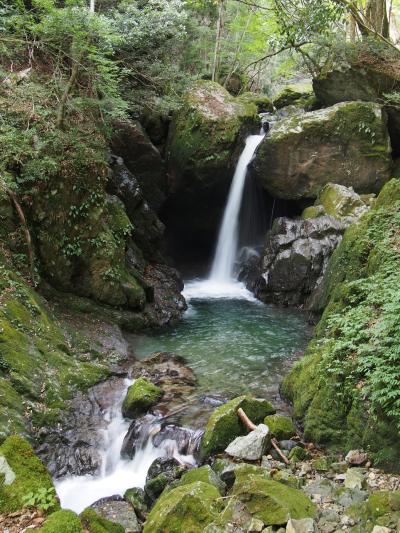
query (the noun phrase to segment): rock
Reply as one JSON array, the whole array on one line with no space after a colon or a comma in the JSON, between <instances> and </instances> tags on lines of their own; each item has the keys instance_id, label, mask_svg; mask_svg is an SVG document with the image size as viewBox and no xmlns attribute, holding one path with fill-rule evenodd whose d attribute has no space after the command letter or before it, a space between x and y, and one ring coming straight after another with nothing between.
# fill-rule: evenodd
<instances>
[{"instance_id":1,"label":"rock","mask_svg":"<svg viewBox=\"0 0 400 533\"><path fill-rule=\"evenodd\" d=\"M352 466L363 466L368 460L368 455L364 452L361 450L350 450L347 454L345 458L346 463Z\"/></svg>"},{"instance_id":2,"label":"rock","mask_svg":"<svg viewBox=\"0 0 400 533\"><path fill-rule=\"evenodd\" d=\"M315 101L315 97L311 83L299 83L297 84L291 84L287 85L274 97L273 102L274 107L279 110L280 109L290 105L295 105L304 108L310 108Z\"/></svg>"},{"instance_id":3,"label":"rock","mask_svg":"<svg viewBox=\"0 0 400 533\"><path fill-rule=\"evenodd\" d=\"M327 479L319 479L321 480L316 480L307 485L308 486L303 487L303 491L308 495L314 497L319 497L323 501L331 501L333 498L336 490L336 486L333 482Z\"/></svg>"},{"instance_id":4,"label":"rock","mask_svg":"<svg viewBox=\"0 0 400 533\"><path fill-rule=\"evenodd\" d=\"M381 526L377 526L377 525L373 527L372 533L389 533L393 530L392 529L387 527Z\"/></svg>"},{"instance_id":5,"label":"rock","mask_svg":"<svg viewBox=\"0 0 400 533\"><path fill-rule=\"evenodd\" d=\"M270 431L271 435L279 440L289 439L296 434L296 429L291 419L288 417L275 414L267 416L264 420L264 424L267 425Z\"/></svg>"},{"instance_id":6,"label":"rock","mask_svg":"<svg viewBox=\"0 0 400 533\"><path fill-rule=\"evenodd\" d=\"M287 524L286 529L286 533L314 533L317 531L313 518L306 518L300 520L290 519Z\"/></svg>"},{"instance_id":7,"label":"rock","mask_svg":"<svg viewBox=\"0 0 400 533\"><path fill-rule=\"evenodd\" d=\"M254 104L257 108L258 113L267 113L273 111L273 106L271 101L269 97L265 95L256 93L249 92L245 92L240 94L237 100L246 104Z\"/></svg>"},{"instance_id":8,"label":"rock","mask_svg":"<svg viewBox=\"0 0 400 533\"><path fill-rule=\"evenodd\" d=\"M125 418L134 418L146 412L160 400L163 394L163 391L152 383L143 378L138 378L128 389L128 390L122 405L122 413Z\"/></svg>"},{"instance_id":9,"label":"rock","mask_svg":"<svg viewBox=\"0 0 400 533\"><path fill-rule=\"evenodd\" d=\"M332 253L341 240L346 225L329 216L324 216L314 219L303 220L299 219L279 218L275 219L273 226L267 236L260 267L260 273L255 292L256 296L264 302L286 305L297 305L306 303L310 298L320 283Z\"/></svg>"},{"instance_id":10,"label":"rock","mask_svg":"<svg viewBox=\"0 0 400 533\"><path fill-rule=\"evenodd\" d=\"M80 515L81 522L85 529L85 533L87 531L91 533L124 533L129 530L129 526L127 530L123 525L111 521L97 513L95 510L89 507L84 510ZM64 531L63 529L59 531Z\"/></svg>"},{"instance_id":11,"label":"rock","mask_svg":"<svg viewBox=\"0 0 400 533\"><path fill-rule=\"evenodd\" d=\"M139 524L133 507L121 497L117 495L103 498L90 505L89 509L92 509L102 517L111 522L118 524L124 528L125 533L136 533L141 531L141 528Z\"/></svg>"},{"instance_id":12,"label":"rock","mask_svg":"<svg viewBox=\"0 0 400 533\"><path fill-rule=\"evenodd\" d=\"M329 183L321 189L313 206L307 207L303 212L301 216L304 220L328 215L342 222L346 227L350 224L356 222L362 214L366 213L371 207L375 198L375 194L367 195L359 195L355 193L352 187L347 187L333 183Z\"/></svg>"},{"instance_id":13,"label":"rock","mask_svg":"<svg viewBox=\"0 0 400 533\"><path fill-rule=\"evenodd\" d=\"M248 417L256 424L262 422L266 415L275 413L275 410L269 401L253 398L250 396L240 396L215 409L209 419L201 442L200 453L204 459L214 453L224 451L233 438L246 434L248 431L237 415L237 409L242 408Z\"/></svg>"},{"instance_id":14,"label":"rock","mask_svg":"<svg viewBox=\"0 0 400 533\"><path fill-rule=\"evenodd\" d=\"M205 465L198 468L194 468L183 474L179 481L177 482L175 486L187 485L195 482L200 481L207 483L217 488L221 495L224 495L226 490L226 485L211 468L209 465Z\"/></svg>"},{"instance_id":15,"label":"rock","mask_svg":"<svg viewBox=\"0 0 400 533\"><path fill-rule=\"evenodd\" d=\"M296 463L296 462L300 462L309 459L310 455L305 449L299 446L296 447L291 449L288 456L289 460L290 460Z\"/></svg>"},{"instance_id":16,"label":"rock","mask_svg":"<svg viewBox=\"0 0 400 533\"><path fill-rule=\"evenodd\" d=\"M281 470L271 472L271 476L273 480L284 484L294 488L301 488L304 480L294 475L288 470L283 469Z\"/></svg>"},{"instance_id":17,"label":"rock","mask_svg":"<svg viewBox=\"0 0 400 533\"><path fill-rule=\"evenodd\" d=\"M3 474L5 479L0 485L0 513L14 512L24 507L26 496L30 493L36 494L41 490L54 491L55 495L55 489L51 478L43 464L35 454L30 444L20 436L15 435L7 438L0 447L0 456L3 460ZM59 505L55 500L54 504L50 507L49 512L59 510Z\"/></svg>"},{"instance_id":18,"label":"rock","mask_svg":"<svg viewBox=\"0 0 400 533\"><path fill-rule=\"evenodd\" d=\"M202 533L206 526L214 521L221 509L220 492L213 486L197 480L197 482L175 488L160 497L149 514L144 526L143 533L163 533L167 531L170 533L179 533L183 532L198 533Z\"/></svg>"},{"instance_id":19,"label":"rock","mask_svg":"<svg viewBox=\"0 0 400 533\"><path fill-rule=\"evenodd\" d=\"M301 443L298 442L300 441L290 440L280 440L279 442L279 446L282 450L286 450L289 451L296 447L298 447ZM294 435L293 433L292 437Z\"/></svg>"},{"instance_id":20,"label":"rock","mask_svg":"<svg viewBox=\"0 0 400 533\"><path fill-rule=\"evenodd\" d=\"M146 516L148 511L148 507L146 501L146 496L144 490L140 488L135 487L126 490L123 496L124 500L131 504L134 509L136 514L143 520Z\"/></svg>"},{"instance_id":21,"label":"rock","mask_svg":"<svg viewBox=\"0 0 400 533\"><path fill-rule=\"evenodd\" d=\"M276 122L259 147L252 165L254 175L269 194L276 198L295 200L310 198L315 199L320 189L335 178L335 183L347 186L352 186L357 193L365 193L378 192L390 177L391 171L391 147L385 119L380 105L370 103L351 102L338 104L330 108L315 111Z\"/></svg>"},{"instance_id":22,"label":"rock","mask_svg":"<svg viewBox=\"0 0 400 533\"><path fill-rule=\"evenodd\" d=\"M49 515L42 528L36 529L35 527L35 531L42 533L84 533L83 527L79 518L73 511L67 510L59 510ZM118 531L114 533L124 533L120 531Z\"/></svg>"},{"instance_id":23,"label":"rock","mask_svg":"<svg viewBox=\"0 0 400 533\"><path fill-rule=\"evenodd\" d=\"M353 489L339 490L338 495L336 498L337 503L345 508L355 505L359 504L364 501L368 498L368 492L364 490L360 490L357 488Z\"/></svg>"},{"instance_id":24,"label":"rock","mask_svg":"<svg viewBox=\"0 0 400 533\"><path fill-rule=\"evenodd\" d=\"M287 486L275 481L266 479L258 475L251 475L247 474L241 475L237 474L235 483L231 493L245 503L248 510L254 517L263 521L265 525L285 525L289 517L296 519L309 518L314 518L316 511L316 507L306 495L301 491Z\"/></svg>"},{"instance_id":25,"label":"rock","mask_svg":"<svg viewBox=\"0 0 400 533\"><path fill-rule=\"evenodd\" d=\"M152 504L157 499L167 486L171 484L175 480L179 479L186 470L177 460L173 458L162 457L155 460L151 465L147 473L146 482L144 489L147 501Z\"/></svg>"},{"instance_id":26,"label":"rock","mask_svg":"<svg viewBox=\"0 0 400 533\"><path fill-rule=\"evenodd\" d=\"M366 487L366 483L365 474L363 470L358 468L351 468L346 471L344 484L346 488L353 489L358 489L360 490Z\"/></svg>"},{"instance_id":27,"label":"rock","mask_svg":"<svg viewBox=\"0 0 400 533\"><path fill-rule=\"evenodd\" d=\"M239 531L249 531L249 528L252 523L252 518L244 503L232 496L228 501L227 505L214 521L205 528L203 533L239 533Z\"/></svg>"},{"instance_id":28,"label":"rock","mask_svg":"<svg viewBox=\"0 0 400 533\"><path fill-rule=\"evenodd\" d=\"M125 164L131 173L135 175L142 190L147 202L156 210L159 208L165 199L166 189L166 168L159 151L152 143L139 122L134 120L115 120L113 127L113 134L111 140L111 147L114 153L122 157Z\"/></svg>"},{"instance_id":29,"label":"rock","mask_svg":"<svg viewBox=\"0 0 400 533\"><path fill-rule=\"evenodd\" d=\"M247 435L238 437L232 442L229 445L225 450L227 454L237 459L247 460L251 461L260 460L268 447L270 440L269 428L263 424L259 424L256 428Z\"/></svg>"}]
</instances>

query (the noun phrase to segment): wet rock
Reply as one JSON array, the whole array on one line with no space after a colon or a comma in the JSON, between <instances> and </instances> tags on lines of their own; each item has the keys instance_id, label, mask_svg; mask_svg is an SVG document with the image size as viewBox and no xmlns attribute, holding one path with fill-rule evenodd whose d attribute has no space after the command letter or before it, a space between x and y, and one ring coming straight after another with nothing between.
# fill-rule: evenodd
<instances>
[{"instance_id":1,"label":"wet rock","mask_svg":"<svg viewBox=\"0 0 400 533\"><path fill-rule=\"evenodd\" d=\"M149 502L152 503L156 500L166 487L175 480L180 478L186 470L176 459L162 457L155 460L149 468L146 479L146 484L144 488L144 491Z\"/></svg>"},{"instance_id":2,"label":"wet rock","mask_svg":"<svg viewBox=\"0 0 400 533\"><path fill-rule=\"evenodd\" d=\"M153 444L157 447L162 447L168 452L168 443L174 442L172 453L176 452L182 455L197 455L201 439L203 432L200 430L193 430L188 428L172 425L165 425L153 438Z\"/></svg>"},{"instance_id":3,"label":"wet rock","mask_svg":"<svg viewBox=\"0 0 400 533\"><path fill-rule=\"evenodd\" d=\"M286 529L286 533L313 533L317 532L314 520L310 518L306 518L300 520L290 519L287 524Z\"/></svg>"},{"instance_id":4,"label":"wet rock","mask_svg":"<svg viewBox=\"0 0 400 533\"><path fill-rule=\"evenodd\" d=\"M308 300L319 285L327 266L330 256L340 241L345 228L344 224L329 216L325 216L314 219L303 220L299 219L279 218L275 220L272 229L267 235L266 243L260 266L260 274L255 292L256 296L263 301L286 305L296 305L303 304Z\"/></svg>"},{"instance_id":5,"label":"wet rock","mask_svg":"<svg viewBox=\"0 0 400 533\"><path fill-rule=\"evenodd\" d=\"M346 471L344 484L346 488L353 489L358 489L360 490L366 487L365 473L362 469L356 468L351 468Z\"/></svg>"},{"instance_id":6,"label":"wet rock","mask_svg":"<svg viewBox=\"0 0 400 533\"><path fill-rule=\"evenodd\" d=\"M125 418L134 418L142 414L147 411L159 401L163 394L163 390L144 378L138 378L128 389L128 390L122 405L122 413Z\"/></svg>"},{"instance_id":7,"label":"wet rock","mask_svg":"<svg viewBox=\"0 0 400 533\"><path fill-rule=\"evenodd\" d=\"M146 503L146 498L144 490L140 488L134 487L126 490L123 496L124 500L131 504L135 511L135 512L140 519L144 520L146 516L148 511L148 507Z\"/></svg>"},{"instance_id":8,"label":"wet rock","mask_svg":"<svg viewBox=\"0 0 400 533\"><path fill-rule=\"evenodd\" d=\"M124 526L111 521L97 513L93 508L86 508L79 516L80 519L85 532L102 533L125 533L126 531ZM60 531L67 531L63 522L60 528L62 528L53 533L57 533Z\"/></svg>"},{"instance_id":9,"label":"wet rock","mask_svg":"<svg viewBox=\"0 0 400 533\"><path fill-rule=\"evenodd\" d=\"M175 488L160 497L149 514L144 526L143 533L161 533L167 531L178 531L196 533L202 533L207 525L214 521L221 510L222 505L220 494L214 486L199 481L197 482Z\"/></svg>"},{"instance_id":10,"label":"wet rock","mask_svg":"<svg viewBox=\"0 0 400 533\"><path fill-rule=\"evenodd\" d=\"M335 182L347 186L353 186L357 193L365 193L378 192L390 177L391 171L391 148L385 117L381 106L372 103L348 102L279 121L273 127L260 145L252 166L256 177L269 194L276 198L295 200L309 198L315 199L320 189L335 177Z\"/></svg>"},{"instance_id":11,"label":"wet rock","mask_svg":"<svg viewBox=\"0 0 400 533\"><path fill-rule=\"evenodd\" d=\"M203 458L207 457L213 453L224 451L234 437L244 435L248 431L237 415L237 409L242 408L249 418L256 424L261 422L269 414L274 414L275 410L269 401L252 398L251 396L240 396L215 409L209 419L201 442L200 453Z\"/></svg>"},{"instance_id":12,"label":"wet rock","mask_svg":"<svg viewBox=\"0 0 400 533\"><path fill-rule=\"evenodd\" d=\"M229 445L225 450L226 453L236 459L247 460L251 461L260 460L268 447L271 438L268 427L263 424L259 424L256 428L247 435L238 437L232 442Z\"/></svg>"},{"instance_id":13,"label":"wet rock","mask_svg":"<svg viewBox=\"0 0 400 533\"><path fill-rule=\"evenodd\" d=\"M347 454L345 458L345 460L348 465L355 466L362 466L366 464L368 460L368 456L367 453L366 453L361 450L350 450Z\"/></svg>"},{"instance_id":14,"label":"wet rock","mask_svg":"<svg viewBox=\"0 0 400 533\"><path fill-rule=\"evenodd\" d=\"M288 417L283 416L275 414L267 416L264 420L264 424L267 425L270 431L271 435L279 440L289 439L296 434L296 430L292 420Z\"/></svg>"},{"instance_id":15,"label":"wet rock","mask_svg":"<svg viewBox=\"0 0 400 533\"><path fill-rule=\"evenodd\" d=\"M123 527L126 533L137 533L141 531L141 527L138 521L133 507L120 496L119 495L115 495L105 498L103 498L93 503L90 508L95 510L100 516Z\"/></svg>"}]
</instances>

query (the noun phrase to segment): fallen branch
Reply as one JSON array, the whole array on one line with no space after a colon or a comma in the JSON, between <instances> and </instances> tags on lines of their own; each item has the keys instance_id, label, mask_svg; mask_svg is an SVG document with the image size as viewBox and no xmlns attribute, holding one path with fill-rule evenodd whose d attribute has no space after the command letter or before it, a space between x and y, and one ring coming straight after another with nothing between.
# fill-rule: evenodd
<instances>
[{"instance_id":1,"label":"fallen branch","mask_svg":"<svg viewBox=\"0 0 400 533\"><path fill-rule=\"evenodd\" d=\"M249 431L251 431L255 430L257 426L251 421L243 410L242 408L239 408L237 412L238 417L239 417ZM279 447L277 442L275 438L272 438L271 443L271 444L276 451L285 463L286 464L290 464L290 461L285 455Z\"/></svg>"}]
</instances>

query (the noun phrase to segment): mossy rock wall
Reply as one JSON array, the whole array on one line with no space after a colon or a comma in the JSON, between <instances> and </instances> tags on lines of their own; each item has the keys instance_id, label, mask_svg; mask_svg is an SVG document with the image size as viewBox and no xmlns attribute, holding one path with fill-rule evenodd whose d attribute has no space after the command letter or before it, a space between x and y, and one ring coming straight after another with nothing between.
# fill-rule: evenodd
<instances>
[{"instance_id":1,"label":"mossy rock wall","mask_svg":"<svg viewBox=\"0 0 400 533\"><path fill-rule=\"evenodd\" d=\"M283 384L283 392L294 404L295 416L304 423L305 438L343 450L364 447L378 464L398 470L400 417L399 412L400 396L398 384L400 378L398 360L400 341L400 328L399 324L400 302L399 278L400 266L400 181L394 178L384 187L372 209L346 231L342 242L332 256L320 292L319 308L325 309L317 328L315 337L308 347L305 356L295 365Z\"/></svg>"},{"instance_id":2,"label":"mossy rock wall","mask_svg":"<svg viewBox=\"0 0 400 533\"><path fill-rule=\"evenodd\" d=\"M386 117L380 105L371 103L349 102L281 120L274 124L270 131L258 148L253 165L253 173L265 190L274 197L287 200L314 199L324 185L332 181L347 187L352 186L357 193L365 193L378 192L386 181L390 178L391 166L391 148L386 121Z\"/></svg>"}]
</instances>

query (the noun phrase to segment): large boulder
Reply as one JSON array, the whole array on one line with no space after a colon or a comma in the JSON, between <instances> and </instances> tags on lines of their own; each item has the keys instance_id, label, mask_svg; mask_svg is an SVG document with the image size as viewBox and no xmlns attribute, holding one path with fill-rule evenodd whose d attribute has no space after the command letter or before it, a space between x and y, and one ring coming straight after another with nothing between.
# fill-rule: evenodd
<instances>
[{"instance_id":1,"label":"large boulder","mask_svg":"<svg viewBox=\"0 0 400 533\"><path fill-rule=\"evenodd\" d=\"M143 533L180 533L184 532L197 533L201 533L207 525L214 521L221 509L221 499L220 494L217 488L201 481L198 481L193 483L175 488L167 492L160 497L149 514L147 520L144 525Z\"/></svg>"},{"instance_id":2,"label":"large boulder","mask_svg":"<svg viewBox=\"0 0 400 533\"><path fill-rule=\"evenodd\" d=\"M311 83L307 82L288 84L281 89L275 96L273 100L273 106L278 110L291 105L295 105L301 108L308 108L312 106L315 100L315 97Z\"/></svg>"},{"instance_id":3,"label":"large boulder","mask_svg":"<svg viewBox=\"0 0 400 533\"><path fill-rule=\"evenodd\" d=\"M232 490L232 494L245 503L246 507L252 515L254 517L262 520L265 525L278 526L286 524L290 518L297 519L310 518L314 518L316 514L316 507L306 495L301 490L295 489L276 481L266 479L258 475L248 475L246 472L244 476L237 474L235 482Z\"/></svg>"},{"instance_id":4,"label":"large boulder","mask_svg":"<svg viewBox=\"0 0 400 533\"><path fill-rule=\"evenodd\" d=\"M299 219L279 218L275 220L272 229L268 234L260 268L260 277L248 285L262 301L284 305L297 305L304 304L319 284L326 269L330 256L340 241L345 228L343 223L329 216L322 216L317 218L304 220Z\"/></svg>"},{"instance_id":5,"label":"large boulder","mask_svg":"<svg viewBox=\"0 0 400 533\"><path fill-rule=\"evenodd\" d=\"M275 198L295 200L307 198L315 198L322 187L333 180L339 184L353 187L356 192L361 193L378 192L386 181L390 178L391 166L391 147L384 113L377 103L349 102L335 105L329 108L291 117L274 123L268 135L259 146L253 165L253 172L263 187Z\"/></svg>"},{"instance_id":6,"label":"large boulder","mask_svg":"<svg viewBox=\"0 0 400 533\"><path fill-rule=\"evenodd\" d=\"M222 452L234 438L246 434L248 431L237 415L237 409L242 408L248 417L256 424L261 423L267 415L275 413L275 410L269 401L253 398L250 396L240 396L215 409L209 419L202 439L200 451L202 457L205 458L213 453Z\"/></svg>"}]
</instances>

